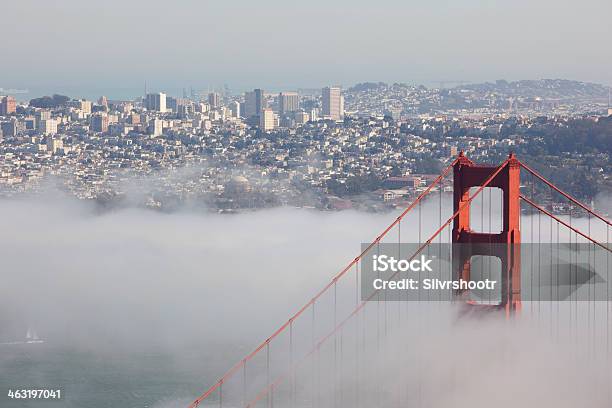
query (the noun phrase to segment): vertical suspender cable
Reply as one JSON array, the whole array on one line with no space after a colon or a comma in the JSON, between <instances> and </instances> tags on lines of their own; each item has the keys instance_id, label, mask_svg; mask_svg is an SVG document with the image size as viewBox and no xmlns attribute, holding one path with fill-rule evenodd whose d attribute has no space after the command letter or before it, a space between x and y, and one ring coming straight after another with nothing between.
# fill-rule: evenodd
<instances>
[{"instance_id":1,"label":"vertical suspender cable","mask_svg":"<svg viewBox=\"0 0 612 408\"><path fill-rule=\"evenodd\" d=\"M540 322L541 316L541 260L541 243L542 239L541 224L541 212L538 211L538 322Z\"/></svg>"},{"instance_id":2,"label":"vertical suspender cable","mask_svg":"<svg viewBox=\"0 0 612 408\"><path fill-rule=\"evenodd\" d=\"M337 405L337 399L336 401L337 393L337 367L338 363L337 352L337 336L334 332L334 351L333 380L333 385L334 395L333 399L335 408ZM334 282L333 290L334 312L334 318L333 316L334 322L334 331L337 327L337 282Z\"/></svg>"},{"instance_id":3,"label":"vertical suspender cable","mask_svg":"<svg viewBox=\"0 0 612 408\"><path fill-rule=\"evenodd\" d=\"M606 280L607 284L606 289L606 350L607 383L606 385L607 391L607 405L610 406L612 401L611 382L611 375L612 367L610 359L610 324L609 326L610 318L610 308L611 304L610 293L610 263L609 261L610 257L610 253L608 250L606 253ZM606 244L608 248L610 248L609 225L606 225Z\"/></svg>"},{"instance_id":4,"label":"vertical suspender cable","mask_svg":"<svg viewBox=\"0 0 612 408\"><path fill-rule=\"evenodd\" d=\"M380 291L377 294L377 305L376 328L376 358L379 362L380 358ZM380 405L380 398L379 400L382 385L380 381L379 368L379 364L375 364L376 375L375 376L376 390L377 404ZM377 253L380 257L380 242L377 242ZM379 271L377 277L380 278L380 273ZM420 201L419 204L420 207Z\"/></svg>"},{"instance_id":5,"label":"vertical suspender cable","mask_svg":"<svg viewBox=\"0 0 612 408\"><path fill-rule=\"evenodd\" d=\"M291 320L289 327L289 358L290 380L290 406L293 407L295 400L295 393L294 389L295 385L295 371L293 361L293 320Z\"/></svg>"},{"instance_id":6,"label":"vertical suspender cable","mask_svg":"<svg viewBox=\"0 0 612 408\"><path fill-rule=\"evenodd\" d=\"M442 234L440 234L438 241L439 242L438 249L438 254L439 270L438 275L440 279L443 279L442 274L442 246L443 244L442 239ZM441 184L439 187L439 203L438 207L439 211L439 221L438 226L442 225L442 193L443 189ZM439 299L441 302L442 298L442 294L440 291L439 295Z\"/></svg>"},{"instance_id":7,"label":"vertical suspender cable","mask_svg":"<svg viewBox=\"0 0 612 408\"><path fill-rule=\"evenodd\" d=\"M339 391L340 407L344 407L343 398L343 384L342 380L343 376L342 377L343 367L343 328L341 328L340 333L340 342L339 346L340 348L340 376Z\"/></svg>"},{"instance_id":8,"label":"vertical suspender cable","mask_svg":"<svg viewBox=\"0 0 612 408\"><path fill-rule=\"evenodd\" d=\"M311 376L311 394L312 406L314 407L316 406L315 389L316 389L315 384L315 371L316 367L315 362L315 356L312 357ZM312 322L311 349L315 349L315 313L315 302L312 302Z\"/></svg>"},{"instance_id":9,"label":"vertical suspender cable","mask_svg":"<svg viewBox=\"0 0 612 408\"><path fill-rule=\"evenodd\" d=\"M266 379L268 386L270 383L270 343L271 342L267 341L266 346ZM268 407L272 406L271 405L271 402L270 393L268 393L267 397Z\"/></svg>"},{"instance_id":10,"label":"vertical suspender cable","mask_svg":"<svg viewBox=\"0 0 612 408\"><path fill-rule=\"evenodd\" d=\"M355 395L355 402L354 404L356 408L359 408L359 404L360 400L359 396L360 384L360 364L359 341L359 316L355 320L355 359L356 375L354 397ZM355 307L358 307L359 301L359 263L355 263ZM365 314L365 311L360 312Z\"/></svg>"},{"instance_id":11,"label":"vertical suspender cable","mask_svg":"<svg viewBox=\"0 0 612 408\"><path fill-rule=\"evenodd\" d=\"M533 318L533 289L534 281L533 283L534 273L534 236L534 213L535 209L530 208L530 237L531 235L530 244L530 313ZM535 182L534 177L535 176L531 175L531 200L535 202Z\"/></svg>"},{"instance_id":12,"label":"vertical suspender cable","mask_svg":"<svg viewBox=\"0 0 612 408\"><path fill-rule=\"evenodd\" d=\"M243 391L242 404L243 408L246 405L247 401L247 370L246 372L247 367L247 363L246 359L243 359Z\"/></svg>"},{"instance_id":13,"label":"vertical suspender cable","mask_svg":"<svg viewBox=\"0 0 612 408\"><path fill-rule=\"evenodd\" d=\"M549 297L549 301L550 311L549 309L550 316L549 320L550 330L550 334L553 338L553 269L553 219L549 216L549 232L548 249L550 253L549 260L550 258L549 279L550 290ZM550 202L553 203L552 195L552 191L548 191L550 192Z\"/></svg>"}]
</instances>

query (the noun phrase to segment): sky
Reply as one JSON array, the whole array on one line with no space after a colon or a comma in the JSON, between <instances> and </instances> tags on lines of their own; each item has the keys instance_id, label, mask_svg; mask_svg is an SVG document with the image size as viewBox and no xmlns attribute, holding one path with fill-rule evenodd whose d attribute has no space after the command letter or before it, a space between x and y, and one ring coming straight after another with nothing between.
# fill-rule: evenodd
<instances>
[{"instance_id":1,"label":"sky","mask_svg":"<svg viewBox=\"0 0 612 408\"><path fill-rule=\"evenodd\" d=\"M147 0L88 2L73 0L42 2L40 0L4 1L2 8L3 33L10 33L10 41L2 41L0 47L3 63L0 73L0 87L37 89L122 89L142 90L146 79L149 89L171 91L185 87L220 88L225 84L236 91L256 87L273 90L318 87L328 84L350 85L367 81L403 82L433 85L441 81L471 81L560 78L612 84L612 23L612 3L608 0L586 0L579 2L563 0L420 0L336 1L312 0L301 2L274 0L250 1L178 0L174 2Z\"/></svg>"}]
</instances>

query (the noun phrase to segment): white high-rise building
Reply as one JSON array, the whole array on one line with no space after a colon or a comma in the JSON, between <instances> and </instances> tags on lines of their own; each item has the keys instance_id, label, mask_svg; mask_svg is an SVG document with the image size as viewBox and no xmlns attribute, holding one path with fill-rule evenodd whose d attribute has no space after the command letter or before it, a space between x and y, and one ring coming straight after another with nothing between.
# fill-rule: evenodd
<instances>
[{"instance_id":1,"label":"white high-rise building","mask_svg":"<svg viewBox=\"0 0 612 408\"><path fill-rule=\"evenodd\" d=\"M240 117L241 112L240 109L240 103L236 101L234 101L230 103L229 108L231 112L232 117L236 118Z\"/></svg>"},{"instance_id":2,"label":"white high-rise building","mask_svg":"<svg viewBox=\"0 0 612 408\"><path fill-rule=\"evenodd\" d=\"M260 128L265 131L272 130L276 127L275 126L276 122L274 113L272 109L266 108L261 111L259 118L260 118Z\"/></svg>"},{"instance_id":3,"label":"white high-rise building","mask_svg":"<svg viewBox=\"0 0 612 408\"><path fill-rule=\"evenodd\" d=\"M310 121L317 121L319 117L319 112L317 108L312 108L309 113L308 111Z\"/></svg>"},{"instance_id":4,"label":"white high-rise building","mask_svg":"<svg viewBox=\"0 0 612 408\"><path fill-rule=\"evenodd\" d=\"M82 110L84 114L88 115L91 114L91 101L85 100L86 99L81 99L76 103L78 103L78 107Z\"/></svg>"},{"instance_id":5,"label":"white high-rise building","mask_svg":"<svg viewBox=\"0 0 612 408\"><path fill-rule=\"evenodd\" d=\"M149 122L148 131L148 133L152 135L153 136L159 136L163 134L163 121L159 119L154 119Z\"/></svg>"},{"instance_id":6,"label":"white high-rise building","mask_svg":"<svg viewBox=\"0 0 612 408\"><path fill-rule=\"evenodd\" d=\"M338 121L343 119L344 115L344 99L341 93L340 87L325 87L322 91L322 110L323 116L328 117L333 120Z\"/></svg>"},{"instance_id":7,"label":"white high-rise building","mask_svg":"<svg viewBox=\"0 0 612 408\"><path fill-rule=\"evenodd\" d=\"M57 133L57 129L58 123L55 119L43 119L45 120L41 120L39 125L39 129L42 134L55 134Z\"/></svg>"},{"instance_id":8,"label":"white high-rise building","mask_svg":"<svg viewBox=\"0 0 612 408\"><path fill-rule=\"evenodd\" d=\"M162 112L166 112L166 93L154 93L152 94L147 94L145 101L145 108L148 110Z\"/></svg>"}]
</instances>

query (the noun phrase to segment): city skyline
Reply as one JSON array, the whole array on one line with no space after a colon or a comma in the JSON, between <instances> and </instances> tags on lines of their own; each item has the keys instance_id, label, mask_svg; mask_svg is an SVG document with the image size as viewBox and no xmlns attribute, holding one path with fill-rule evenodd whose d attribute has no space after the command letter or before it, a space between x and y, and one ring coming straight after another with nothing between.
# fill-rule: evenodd
<instances>
[{"instance_id":1,"label":"city skyline","mask_svg":"<svg viewBox=\"0 0 612 408\"><path fill-rule=\"evenodd\" d=\"M324 87L340 87L343 91L358 85L367 83L398 84L416 87L422 86L428 89L452 89L470 85L493 84L499 81L515 82L528 81L558 81L581 82L598 86L603 86L612 90L612 85L589 81L578 81L568 78L558 78L544 77L542 78L525 78L514 81L503 78L499 78L491 80L473 81L433 81L429 83L390 81L360 81L345 84L333 82L324 83L320 86L301 86L269 87L257 85L235 88L227 83L212 85L206 85L188 84L182 87L163 86L145 81L139 86L127 87L67 87L59 85L53 85L33 88L0 86L0 96L10 95L18 102L26 103L32 99L55 94L64 95L77 99L96 100L102 96L112 100L133 101L142 98L151 93L163 93L170 97L188 97L193 99L190 92L206 101L211 93L228 96L243 96L256 89L263 89L267 95L294 94L319 94Z\"/></svg>"},{"instance_id":2,"label":"city skyline","mask_svg":"<svg viewBox=\"0 0 612 408\"><path fill-rule=\"evenodd\" d=\"M359 208L380 211L409 199L422 184L412 175L430 175L461 150L478 159L507 156L509 150L518 152L528 161L535 150L545 149L548 164L564 162L567 149L578 152L572 178L559 166L551 177L574 195L593 199L607 190L608 156L592 152L606 151L605 138L612 120L607 106L609 90L601 85L559 80L545 80L467 85L450 91L395 84L365 83L346 89L331 85L309 93L285 92L278 94L260 87L232 97L214 92L176 97L152 91L132 101L116 100L103 96L87 100L58 95L33 99L27 103L14 103L7 98L1 98L0 117L2 172L0 176L0 195L38 191L50 176L63 175L65 186L76 198L120 202L130 177L157 175L161 184L145 194L141 204L155 209L172 205L163 197L175 197L179 202L197 200L215 211L288 205L326 209ZM165 172L187 168L208 170L194 172L195 177L165 184Z\"/></svg>"}]
</instances>

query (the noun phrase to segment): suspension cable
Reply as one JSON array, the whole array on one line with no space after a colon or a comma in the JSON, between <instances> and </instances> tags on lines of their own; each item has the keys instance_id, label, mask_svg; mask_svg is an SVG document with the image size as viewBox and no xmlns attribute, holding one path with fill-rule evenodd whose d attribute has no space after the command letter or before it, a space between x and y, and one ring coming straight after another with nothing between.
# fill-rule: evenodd
<instances>
[{"instance_id":1,"label":"suspension cable","mask_svg":"<svg viewBox=\"0 0 612 408\"><path fill-rule=\"evenodd\" d=\"M521 162L520 161L520 166L535 176L550 187L562 195L576 204L584 210L591 214L595 217L603 221L608 225L612 225L612 223L604 217L595 212L567 193L561 190L537 172L528 166Z\"/></svg>"},{"instance_id":2,"label":"suspension cable","mask_svg":"<svg viewBox=\"0 0 612 408\"><path fill-rule=\"evenodd\" d=\"M536 209L550 217L553 218L563 225L568 228L575 233L587 239L593 243L599 246L607 251L612 252L612 249L596 241L589 236L583 233L569 224L561 220L557 217L552 214L535 203L528 198L521 194L520 193L520 198L529 204Z\"/></svg>"}]
</instances>

